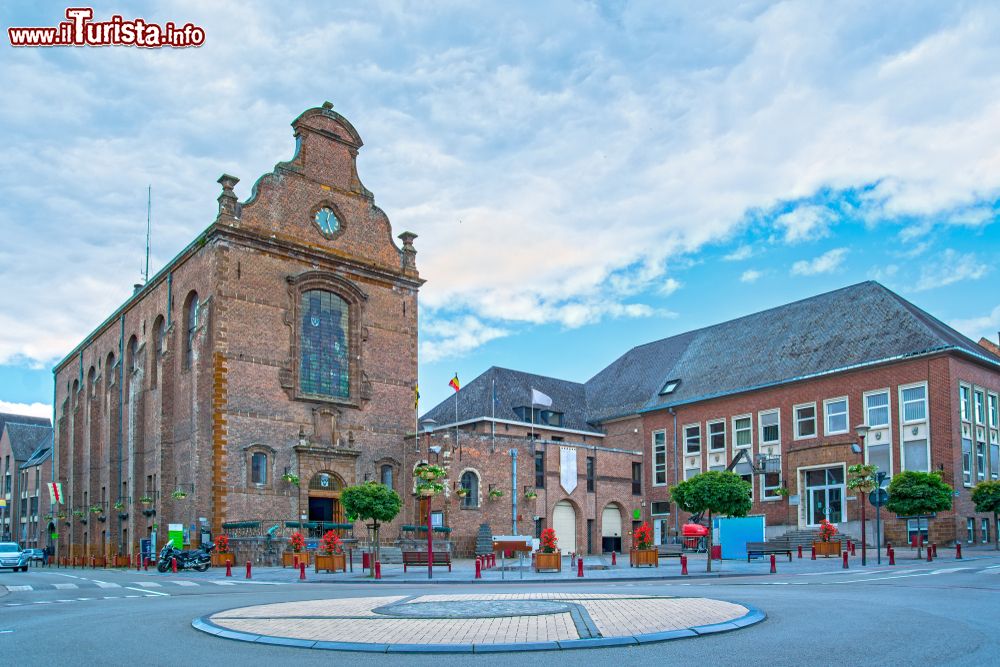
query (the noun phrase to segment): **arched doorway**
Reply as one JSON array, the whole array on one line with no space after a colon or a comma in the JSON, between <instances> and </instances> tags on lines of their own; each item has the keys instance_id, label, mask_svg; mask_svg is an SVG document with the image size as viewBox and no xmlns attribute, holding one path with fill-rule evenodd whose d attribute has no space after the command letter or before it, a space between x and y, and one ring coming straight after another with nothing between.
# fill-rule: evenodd
<instances>
[{"instance_id":1,"label":"arched doorway","mask_svg":"<svg viewBox=\"0 0 1000 667\"><path fill-rule=\"evenodd\" d=\"M308 488L308 522L344 523L343 511L340 502L341 491L344 485L343 481L339 475L326 471L321 471L314 475L310 481Z\"/></svg>"},{"instance_id":2,"label":"arched doorway","mask_svg":"<svg viewBox=\"0 0 1000 667\"><path fill-rule=\"evenodd\" d=\"M621 513L618 507L614 504L608 504L603 510L601 519L602 551L606 553L613 551L621 553L622 549L622 524Z\"/></svg>"},{"instance_id":3,"label":"arched doorway","mask_svg":"<svg viewBox=\"0 0 1000 667\"><path fill-rule=\"evenodd\" d=\"M553 510L552 521L552 526L555 530L561 552L566 553L574 553L577 551L576 538L576 511L573 505L568 501L564 500L556 503Z\"/></svg>"}]
</instances>

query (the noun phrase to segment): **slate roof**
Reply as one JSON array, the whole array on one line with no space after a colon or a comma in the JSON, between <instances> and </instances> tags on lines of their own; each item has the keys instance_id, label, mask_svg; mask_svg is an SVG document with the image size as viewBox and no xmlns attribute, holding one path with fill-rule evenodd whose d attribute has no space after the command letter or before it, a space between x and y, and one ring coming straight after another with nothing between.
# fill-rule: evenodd
<instances>
[{"instance_id":1,"label":"slate roof","mask_svg":"<svg viewBox=\"0 0 1000 667\"><path fill-rule=\"evenodd\" d=\"M840 370L949 349L970 355L1000 368L1000 356L979 345L875 281L868 281L690 332L686 332L632 348L584 384L493 367L462 388L459 398L459 422L490 415L490 385L496 379L498 397L497 418L518 420L512 408L529 403L531 386L553 397L553 409L565 412L565 428L589 431L609 419L793 381ZM449 398L426 414L442 424L454 423L454 398ZM680 380L677 388L668 395L659 395L667 380Z\"/></svg>"},{"instance_id":2,"label":"slate roof","mask_svg":"<svg viewBox=\"0 0 1000 667\"><path fill-rule=\"evenodd\" d=\"M28 424L9 422L4 427L12 449L14 460L20 462L27 461L43 443L50 442L53 436L53 429L47 425Z\"/></svg>"},{"instance_id":3,"label":"slate roof","mask_svg":"<svg viewBox=\"0 0 1000 667\"><path fill-rule=\"evenodd\" d=\"M2 436L4 426L8 423L33 424L38 425L51 426L51 421L47 418L21 415L9 413L4 413L0 412L0 436Z\"/></svg>"},{"instance_id":4,"label":"slate roof","mask_svg":"<svg viewBox=\"0 0 1000 667\"><path fill-rule=\"evenodd\" d=\"M48 437L43 439L27 461L20 466L20 469L27 469L38 465L51 458L52 452L53 437L50 428L50 433Z\"/></svg>"}]
</instances>

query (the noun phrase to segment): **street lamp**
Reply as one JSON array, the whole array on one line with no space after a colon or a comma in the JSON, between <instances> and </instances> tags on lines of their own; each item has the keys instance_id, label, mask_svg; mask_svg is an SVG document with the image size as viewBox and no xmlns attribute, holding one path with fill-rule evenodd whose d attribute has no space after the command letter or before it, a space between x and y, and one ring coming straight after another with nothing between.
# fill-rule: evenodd
<instances>
[{"instance_id":1,"label":"street lamp","mask_svg":"<svg viewBox=\"0 0 1000 667\"><path fill-rule=\"evenodd\" d=\"M862 553L862 566L866 566L866 501L864 490L862 490L861 497L861 531ZM852 451L861 455L864 463L864 444L865 438L869 430L868 426L864 424L859 424L856 428L856 433L859 439L859 443L856 449L852 444Z\"/></svg>"},{"instance_id":2,"label":"street lamp","mask_svg":"<svg viewBox=\"0 0 1000 667\"><path fill-rule=\"evenodd\" d=\"M426 516L427 536L428 579L433 579L433 553L432 500L433 494L426 497L427 512ZM428 447L428 463L432 447L430 444L431 440L431 435L437 422L431 418L426 418L420 423L425 433Z\"/></svg>"},{"instance_id":3,"label":"street lamp","mask_svg":"<svg viewBox=\"0 0 1000 667\"><path fill-rule=\"evenodd\" d=\"M881 527L880 523L882 500L882 486L887 476L887 472L881 471L876 472L876 473L876 487L874 491L876 495L876 529L877 563L879 566L881 563Z\"/></svg>"}]
</instances>

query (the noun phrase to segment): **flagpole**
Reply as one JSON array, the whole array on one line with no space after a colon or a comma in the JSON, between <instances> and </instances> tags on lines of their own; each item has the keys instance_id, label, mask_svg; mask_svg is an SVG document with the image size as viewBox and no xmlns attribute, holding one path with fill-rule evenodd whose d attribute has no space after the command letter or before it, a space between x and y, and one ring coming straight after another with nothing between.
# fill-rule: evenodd
<instances>
[{"instance_id":1,"label":"flagpole","mask_svg":"<svg viewBox=\"0 0 1000 667\"><path fill-rule=\"evenodd\" d=\"M462 461L462 449L459 440L458 415L458 398L459 390L456 388L455 395L455 443L459 448L459 461ZM457 378L457 371L454 377Z\"/></svg>"},{"instance_id":2,"label":"flagpole","mask_svg":"<svg viewBox=\"0 0 1000 667\"><path fill-rule=\"evenodd\" d=\"M495 405L496 401L495 382L495 377L492 381L491 402L491 433L492 437L491 446L491 453L495 451Z\"/></svg>"}]
</instances>

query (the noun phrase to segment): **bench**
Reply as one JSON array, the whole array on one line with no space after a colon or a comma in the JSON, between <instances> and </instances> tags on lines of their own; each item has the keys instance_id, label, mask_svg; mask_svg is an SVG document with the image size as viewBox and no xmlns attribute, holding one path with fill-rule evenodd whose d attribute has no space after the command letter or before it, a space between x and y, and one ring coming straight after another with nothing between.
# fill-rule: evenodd
<instances>
[{"instance_id":1,"label":"bench","mask_svg":"<svg viewBox=\"0 0 1000 667\"><path fill-rule=\"evenodd\" d=\"M752 556L762 556L774 554L787 554L790 563L792 560L792 548L789 542L775 540L770 542L750 542L746 543L747 559L748 564Z\"/></svg>"},{"instance_id":2,"label":"bench","mask_svg":"<svg viewBox=\"0 0 1000 667\"><path fill-rule=\"evenodd\" d=\"M683 545L679 544L662 544L657 546L658 554L658 558L681 557L683 554Z\"/></svg>"},{"instance_id":3,"label":"bench","mask_svg":"<svg viewBox=\"0 0 1000 667\"><path fill-rule=\"evenodd\" d=\"M428 566L428 556L426 551L403 551L402 556L405 574L409 565L418 566ZM451 556L450 552L445 551L439 552L435 551L433 554L433 561L432 566L447 566L450 573L452 566Z\"/></svg>"}]
</instances>

